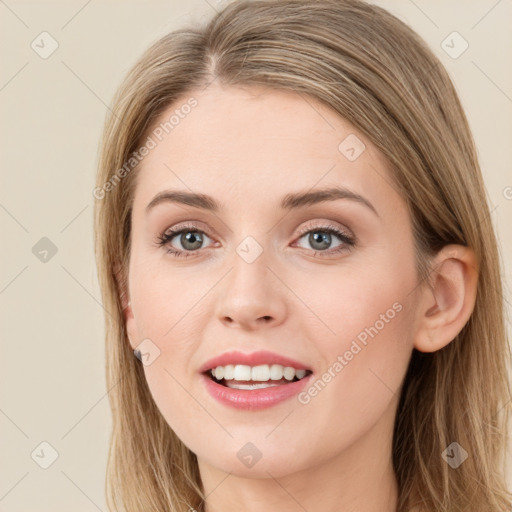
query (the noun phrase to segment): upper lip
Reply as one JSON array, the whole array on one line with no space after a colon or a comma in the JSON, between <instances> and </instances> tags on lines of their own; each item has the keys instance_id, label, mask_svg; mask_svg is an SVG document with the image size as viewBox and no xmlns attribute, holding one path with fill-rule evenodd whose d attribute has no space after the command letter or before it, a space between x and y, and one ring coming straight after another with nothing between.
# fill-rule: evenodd
<instances>
[{"instance_id":1,"label":"upper lip","mask_svg":"<svg viewBox=\"0 0 512 512\"><path fill-rule=\"evenodd\" d=\"M266 364L278 364L287 367L292 367L298 370L302 369L306 370L310 370L307 366L300 362L273 352L265 351L259 351L251 353L244 353L237 351L232 351L230 352L226 352L205 362L200 368L199 372L204 373L211 369L219 366L234 365L239 365L256 366Z\"/></svg>"}]
</instances>

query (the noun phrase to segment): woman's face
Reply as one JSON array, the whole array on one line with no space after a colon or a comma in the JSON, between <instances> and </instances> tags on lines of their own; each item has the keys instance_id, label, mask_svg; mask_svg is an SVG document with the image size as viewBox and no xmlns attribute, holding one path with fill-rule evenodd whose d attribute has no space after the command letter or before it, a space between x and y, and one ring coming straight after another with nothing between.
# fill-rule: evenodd
<instances>
[{"instance_id":1,"label":"woman's face","mask_svg":"<svg viewBox=\"0 0 512 512\"><path fill-rule=\"evenodd\" d=\"M412 350L416 318L415 303L417 284L411 223L405 203L394 188L386 162L369 140L331 110L312 99L289 92L260 88L225 88L215 85L185 96L162 115L146 143L148 150L138 172L133 208L127 325L132 347L141 349L146 378L155 402L173 431L198 458L201 468L260 478L288 474L344 458L357 466L362 449L365 453L364 464L373 456L390 452L392 431L400 387ZM220 365L230 379L214 382L203 370ZM293 383L294 370L285 370L281 381L280 366L308 371L303 379ZM238 389L250 378L263 389ZM212 359L234 351L239 355L210 363ZM347 191L338 195L318 193L330 188ZM166 233L170 236L162 246L158 242ZM194 199L195 193L211 199Z\"/></svg>"}]
</instances>

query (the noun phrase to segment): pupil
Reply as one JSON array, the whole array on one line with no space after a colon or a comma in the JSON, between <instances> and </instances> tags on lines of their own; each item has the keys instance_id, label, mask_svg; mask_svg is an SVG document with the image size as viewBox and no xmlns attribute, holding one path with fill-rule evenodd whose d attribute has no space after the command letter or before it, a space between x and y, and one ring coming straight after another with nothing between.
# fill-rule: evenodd
<instances>
[{"instance_id":1,"label":"pupil","mask_svg":"<svg viewBox=\"0 0 512 512\"><path fill-rule=\"evenodd\" d=\"M184 248L192 250L200 247L202 243L202 237L198 232L190 231L185 234L182 234L181 241ZM187 244L191 244L193 246L187 246Z\"/></svg>"},{"instance_id":2,"label":"pupil","mask_svg":"<svg viewBox=\"0 0 512 512\"><path fill-rule=\"evenodd\" d=\"M321 245L316 247L318 249L324 249L329 247L331 241L331 237L330 233L316 232L312 232L310 235L310 241L311 245L315 248L314 244L318 243Z\"/></svg>"}]
</instances>

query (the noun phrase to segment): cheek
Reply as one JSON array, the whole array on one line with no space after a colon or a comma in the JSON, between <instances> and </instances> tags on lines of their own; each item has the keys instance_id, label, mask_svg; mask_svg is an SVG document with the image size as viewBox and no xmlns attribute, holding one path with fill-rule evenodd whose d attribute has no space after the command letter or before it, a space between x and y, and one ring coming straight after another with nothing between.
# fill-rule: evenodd
<instances>
[{"instance_id":1,"label":"cheek","mask_svg":"<svg viewBox=\"0 0 512 512\"><path fill-rule=\"evenodd\" d=\"M344 389L344 393L348 393L348 400L353 399L353 406L355 411L377 404L389 401L394 395L398 396L400 386L412 352L412 342L410 334L410 323L413 317L407 301L397 301L391 302L385 299L381 301L375 301L372 308L368 308L365 313L366 318L361 320L361 324L352 326L347 337L340 340L336 357L341 366L337 366L341 377L338 382Z\"/></svg>"},{"instance_id":2,"label":"cheek","mask_svg":"<svg viewBox=\"0 0 512 512\"><path fill-rule=\"evenodd\" d=\"M170 367L165 363L166 355L164 352L162 356L151 365L144 368L145 376L153 398L157 406L169 425L177 432L181 431L179 424L191 425L191 418L194 414L190 395L188 389L188 384L175 368Z\"/></svg>"},{"instance_id":3,"label":"cheek","mask_svg":"<svg viewBox=\"0 0 512 512\"><path fill-rule=\"evenodd\" d=\"M409 262L401 264L393 260L390 254L387 261L382 257L371 258L372 262L354 261L336 271L330 271L314 278L309 277L295 281L294 290L299 297L304 297L306 308L301 307L302 317L312 317L303 323L310 330L305 339L310 339L329 347L348 350L352 340L357 338L363 346L371 340L378 339L383 343L407 325L403 320L405 316L403 312L411 298L416 282L413 264Z\"/></svg>"},{"instance_id":4,"label":"cheek","mask_svg":"<svg viewBox=\"0 0 512 512\"><path fill-rule=\"evenodd\" d=\"M328 337L309 334L311 340L316 340L316 351L321 360L319 364L320 372L310 386L304 390L299 399L311 430L321 432L330 440L329 449L335 446L340 450L354 442L385 415L390 422L398 404L401 383L405 374L412 349L409 327L413 318L411 297L404 299L405 295L395 281L383 283L381 288L351 286L347 282L345 289L338 294L339 301L337 305L330 303L328 307L331 312L330 325L337 333ZM317 446L318 453L322 453L323 446Z\"/></svg>"},{"instance_id":5,"label":"cheek","mask_svg":"<svg viewBox=\"0 0 512 512\"><path fill-rule=\"evenodd\" d=\"M133 266L130 289L132 297L132 302L137 319L137 327L142 336L152 339L160 340L165 344L169 344L171 340L179 340L185 342L194 338L194 332L189 329L197 324L191 321L203 308L202 301L218 280L218 276L207 271L201 273L195 272L189 268L173 268L164 258L158 257L157 261L141 258L139 264L135 261ZM176 350L181 351L179 345Z\"/></svg>"},{"instance_id":6,"label":"cheek","mask_svg":"<svg viewBox=\"0 0 512 512\"><path fill-rule=\"evenodd\" d=\"M144 366L145 375L152 397L166 421L181 439L187 439L194 430L198 419L204 412L192 398L194 391L190 386L196 370L192 363L191 357L198 349L204 325L200 317L204 316L205 297L218 279L211 275L193 276L175 270L171 272L168 265L160 263L134 265L131 285L132 303L140 340L145 339L151 340L157 348L158 355L150 365Z\"/></svg>"},{"instance_id":7,"label":"cheek","mask_svg":"<svg viewBox=\"0 0 512 512\"><path fill-rule=\"evenodd\" d=\"M372 258L372 262L355 262L350 268L346 267L338 275L333 272L329 279L308 281L296 294L308 297L308 305L318 316L321 322L315 318L304 324L305 338L315 342L319 368L328 373L324 379L337 384L327 386L336 388L337 396L343 395L354 411L367 407L374 400L388 400L398 391L412 351L411 325L414 320L414 288L416 284L416 275L412 256L405 261L388 252Z\"/></svg>"}]
</instances>

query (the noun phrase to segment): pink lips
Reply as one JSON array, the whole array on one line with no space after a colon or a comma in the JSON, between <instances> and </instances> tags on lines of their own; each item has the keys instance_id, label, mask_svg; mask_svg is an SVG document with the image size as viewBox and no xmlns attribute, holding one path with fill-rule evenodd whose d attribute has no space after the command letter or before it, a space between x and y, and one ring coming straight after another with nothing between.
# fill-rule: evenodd
<instances>
[{"instance_id":1,"label":"pink lips","mask_svg":"<svg viewBox=\"0 0 512 512\"><path fill-rule=\"evenodd\" d=\"M227 352L210 360L203 364L199 370L200 374L218 366L225 366L230 364L237 365L237 364L242 365L255 366L265 364L279 364L285 367L292 367L298 370L302 369L306 370L310 369L302 363L269 351L260 351L249 354L245 354L238 351L233 351L231 352Z\"/></svg>"},{"instance_id":2,"label":"pink lips","mask_svg":"<svg viewBox=\"0 0 512 512\"><path fill-rule=\"evenodd\" d=\"M235 351L233 352L225 353L208 361L200 367L200 371L205 386L210 395L224 405L244 410L258 410L270 407L277 404L298 394L307 384L311 380L312 374L307 375L300 380L266 388L250 390L229 388L219 383L208 375L209 370L218 366L234 365L239 364L254 366L265 364L279 364L285 367L289 366L298 369L310 370L307 366L295 360L267 351L261 351L250 354Z\"/></svg>"},{"instance_id":3,"label":"pink lips","mask_svg":"<svg viewBox=\"0 0 512 512\"><path fill-rule=\"evenodd\" d=\"M306 376L298 381L262 389L248 390L234 389L221 385L213 380L204 373L201 377L210 395L222 404L238 409L245 410L259 410L267 408L277 404L296 395L309 383L313 375Z\"/></svg>"}]
</instances>

